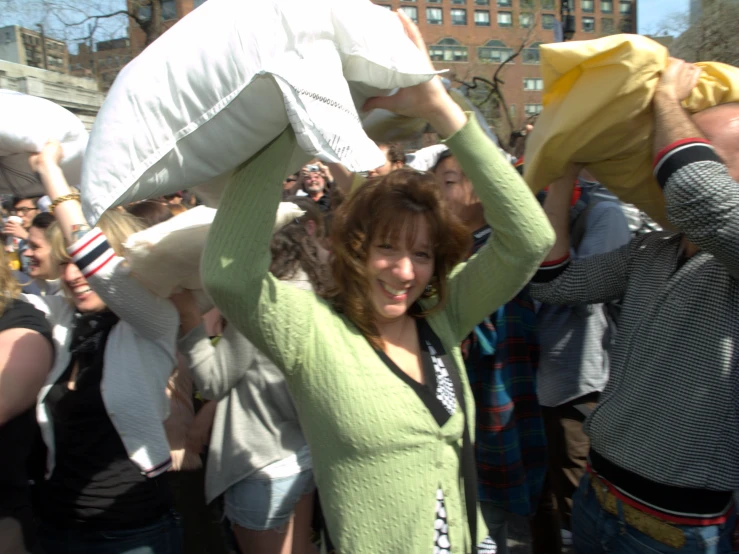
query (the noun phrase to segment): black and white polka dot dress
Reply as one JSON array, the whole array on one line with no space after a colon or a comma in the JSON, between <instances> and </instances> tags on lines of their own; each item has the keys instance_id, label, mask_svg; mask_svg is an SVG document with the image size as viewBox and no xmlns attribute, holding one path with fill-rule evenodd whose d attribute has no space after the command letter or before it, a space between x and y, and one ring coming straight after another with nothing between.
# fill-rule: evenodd
<instances>
[{"instance_id":1,"label":"black and white polka dot dress","mask_svg":"<svg viewBox=\"0 0 739 554\"><path fill-rule=\"evenodd\" d=\"M456 400L453 383L443 362L431 344L427 342L426 344L433 363L436 380L436 397L450 416L454 415L456 408ZM450 554L451 548L448 531L448 525L443 492L440 487L437 491L436 514L434 525L434 554ZM496 548L492 538L488 537L478 547L478 554L495 554Z\"/></svg>"}]
</instances>

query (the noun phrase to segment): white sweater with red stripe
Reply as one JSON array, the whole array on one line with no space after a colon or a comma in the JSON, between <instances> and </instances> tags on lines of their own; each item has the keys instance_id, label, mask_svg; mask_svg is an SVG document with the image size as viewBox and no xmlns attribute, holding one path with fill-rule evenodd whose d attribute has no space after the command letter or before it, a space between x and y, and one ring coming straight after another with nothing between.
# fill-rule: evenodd
<instances>
[{"instance_id":1,"label":"white sweater with red stripe","mask_svg":"<svg viewBox=\"0 0 739 554\"><path fill-rule=\"evenodd\" d=\"M100 230L95 228L67 249L91 287L120 319L113 327L106 343L101 391L106 410L131 459L147 477L153 477L167 470L171 466L170 451L163 424L169 413L169 401L165 392L169 376L176 365L176 344L179 322L178 312L170 301L154 295L131 276L123 258L116 256ZM70 348L75 318L75 306L63 296L30 296L26 299L46 314L51 324L55 348L55 363L38 397L37 416L48 451L47 475L51 475L54 467L54 439L51 415L45 402L49 390L70 364Z\"/></svg>"}]
</instances>

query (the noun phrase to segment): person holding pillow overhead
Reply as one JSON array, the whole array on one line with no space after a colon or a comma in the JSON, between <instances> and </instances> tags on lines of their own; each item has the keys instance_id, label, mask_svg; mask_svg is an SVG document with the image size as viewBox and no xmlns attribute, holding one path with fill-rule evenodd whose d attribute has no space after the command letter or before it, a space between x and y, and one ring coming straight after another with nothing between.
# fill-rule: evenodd
<instances>
[{"instance_id":1,"label":"person holding pillow overhead","mask_svg":"<svg viewBox=\"0 0 739 554\"><path fill-rule=\"evenodd\" d=\"M171 465L170 450L163 424L170 410L165 388L176 361L176 338L180 319L173 303L153 294L131 275L121 255L126 238L142 228L136 217L113 209L104 213L94 230L87 227L79 202L79 195L71 190L59 165L63 150L58 142L48 142L41 152L28 157L33 170L37 172L52 201L51 209L60 231L52 242L52 256L59 268L65 296L28 297L46 316L51 325L55 351L53 367L37 398L37 417L48 452L47 476L39 485L39 500L35 515L39 523L38 537L44 552L87 552L99 554L181 554L183 547L181 518L174 512L165 474Z\"/></svg>"},{"instance_id":2,"label":"person holding pillow overhead","mask_svg":"<svg viewBox=\"0 0 739 554\"><path fill-rule=\"evenodd\" d=\"M480 252L462 264L471 242L464 226L446 209L434 175L404 168L369 181L338 208L332 227L334 289L321 298L311 292L292 288L269 274L271 230L295 137L290 128L234 173L210 232L202 267L204 286L226 318L284 373L313 457L313 470L329 532L338 552L345 554L487 552L494 546L477 547L486 534L478 516L473 451L474 404L458 345L476 324L512 297L528 281L553 243L554 234L533 194L472 117L451 100L438 77L426 83L401 90L394 96L368 100L365 109L384 108L409 117L423 117L442 135L475 186L494 236ZM404 14L398 14L408 35L424 53L425 44L416 26Z\"/></svg>"}]
</instances>

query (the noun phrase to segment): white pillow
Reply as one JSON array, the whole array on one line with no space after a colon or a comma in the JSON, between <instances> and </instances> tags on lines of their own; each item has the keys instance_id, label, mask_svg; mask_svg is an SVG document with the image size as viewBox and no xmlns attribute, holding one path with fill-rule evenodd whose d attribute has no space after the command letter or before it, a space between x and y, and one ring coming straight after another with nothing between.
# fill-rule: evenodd
<instances>
[{"instance_id":1,"label":"white pillow","mask_svg":"<svg viewBox=\"0 0 739 554\"><path fill-rule=\"evenodd\" d=\"M41 150L48 140L57 140L62 144L63 152L61 166L69 183L74 186L79 186L82 161L88 138L88 134L81 120L68 110L48 100L8 90L0 89L0 193L24 196L45 195L44 188L28 164L28 154Z\"/></svg>"},{"instance_id":2,"label":"white pillow","mask_svg":"<svg viewBox=\"0 0 739 554\"><path fill-rule=\"evenodd\" d=\"M85 214L92 224L108 207L200 185L227 174L292 125L304 154L293 156L298 165L318 155L325 161L339 162L355 171L372 169L384 163L384 156L364 134L356 107L369 96L431 79L427 62L405 35L396 16L366 0L265 0L257 3L240 0L211 0L178 22L123 70L112 87L94 125L83 170L82 189ZM351 91L347 81L357 82Z\"/></svg>"},{"instance_id":3,"label":"white pillow","mask_svg":"<svg viewBox=\"0 0 739 554\"><path fill-rule=\"evenodd\" d=\"M165 298L182 289L201 291L200 261L211 225L217 210L203 206L199 206L160 223L131 235L124 244L124 256L128 262L131 273L148 289L158 295ZM279 205L273 232L305 214L295 203L283 202ZM198 299L203 311L207 311L212 304L200 300L206 296L204 292Z\"/></svg>"}]
</instances>

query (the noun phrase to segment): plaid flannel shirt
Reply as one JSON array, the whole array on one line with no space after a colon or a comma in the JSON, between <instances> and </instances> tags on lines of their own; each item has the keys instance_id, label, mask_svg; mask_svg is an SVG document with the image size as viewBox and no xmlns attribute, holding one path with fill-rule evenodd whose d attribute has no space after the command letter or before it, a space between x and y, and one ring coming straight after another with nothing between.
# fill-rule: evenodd
<instances>
[{"instance_id":1,"label":"plaid flannel shirt","mask_svg":"<svg viewBox=\"0 0 739 554\"><path fill-rule=\"evenodd\" d=\"M517 296L479 324L462 343L462 352L476 403L476 453L480 501L492 503L510 512L525 516L531 516L537 507L547 469L547 453L544 427L536 394L535 374L539 359L539 345L536 333L536 317L533 304L526 286ZM490 227L485 227L474 234L474 253L484 245L491 233Z\"/></svg>"}]
</instances>

